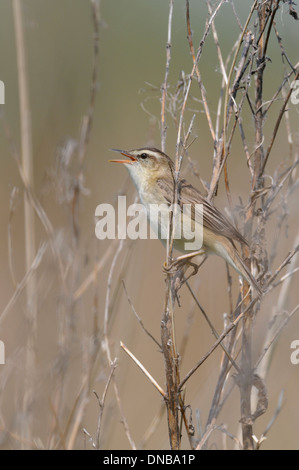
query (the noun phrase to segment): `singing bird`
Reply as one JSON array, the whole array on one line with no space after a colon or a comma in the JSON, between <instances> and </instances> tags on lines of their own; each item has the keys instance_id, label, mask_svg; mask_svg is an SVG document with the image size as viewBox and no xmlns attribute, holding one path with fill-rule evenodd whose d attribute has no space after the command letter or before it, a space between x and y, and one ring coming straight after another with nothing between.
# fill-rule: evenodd
<instances>
[{"instance_id":1,"label":"singing bird","mask_svg":"<svg viewBox=\"0 0 299 470\"><path fill-rule=\"evenodd\" d=\"M183 178L179 178L177 182L178 205L182 215L184 205L191 207L190 215L191 219L189 226L196 229L197 219L197 208L200 203L203 209L201 221L203 230L202 245L201 250L197 254L206 255L215 254L221 257L227 262L249 283L260 297L262 290L242 259L236 247L235 242L248 246L248 242L224 215L194 187ZM128 159L110 161L124 164L129 171L131 177L137 189L141 203L145 206L148 218L151 225L161 239L161 234L168 232L168 228L163 225L167 217L153 217L154 211L150 210L152 205L158 205L166 208L172 205L174 201L175 175L175 167L171 158L159 149L150 147L145 147L128 151L115 149L111 149L120 153ZM181 238L174 238L173 243L174 248L191 257L195 255L185 250L185 243L190 241L190 237L184 239L184 230ZM183 222L186 214L184 213Z\"/></svg>"}]
</instances>

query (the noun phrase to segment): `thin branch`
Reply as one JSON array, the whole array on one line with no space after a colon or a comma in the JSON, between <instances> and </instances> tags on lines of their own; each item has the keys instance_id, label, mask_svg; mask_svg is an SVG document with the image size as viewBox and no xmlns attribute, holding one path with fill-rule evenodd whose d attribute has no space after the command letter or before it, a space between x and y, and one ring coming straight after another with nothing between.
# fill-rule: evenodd
<instances>
[{"instance_id":1,"label":"thin branch","mask_svg":"<svg viewBox=\"0 0 299 470\"><path fill-rule=\"evenodd\" d=\"M224 104L223 127L222 157L224 156L226 151L226 142L227 122L227 118L228 106L230 91L230 84L237 58L242 42L248 26L257 4L259 0L255 0L252 6L244 27L239 39L232 63L228 77L225 95Z\"/></svg>"},{"instance_id":2,"label":"thin branch","mask_svg":"<svg viewBox=\"0 0 299 470\"><path fill-rule=\"evenodd\" d=\"M169 8L168 27L168 31L166 49L166 58L165 73L164 80L162 86L161 109L161 148L163 152L165 152L166 136L167 129L166 120L166 102L168 83L169 70L170 66L171 54L171 38L172 24L173 8L174 0L170 0Z\"/></svg>"},{"instance_id":3,"label":"thin branch","mask_svg":"<svg viewBox=\"0 0 299 470\"><path fill-rule=\"evenodd\" d=\"M162 348L161 344L156 340L156 339L146 328L143 323L141 318L140 317L137 313L132 301L128 293L124 280L122 280L122 284L127 297L127 299L131 308L141 327L148 336L155 342L159 349L160 351Z\"/></svg>"},{"instance_id":4,"label":"thin branch","mask_svg":"<svg viewBox=\"0 0 299 470\"><path fill-rule=\"evenodd\" d=\"M219 337L218 339L206 353L192 368L186 375L179 385L179 389L180 391L187 381L214 351L230 332L231 330L235 328L244 315L250 307L246 307L248 308L243 312L238 315L238 316L227 328ZM255 303L256 299L254 299L250 305L254 303Z\"/></svg>"},{"instance_id":5,"label":"thin branch","mask_svg":"<svg viewBox=\"0 0 299 470\"><path fill-rule=\"evenodd\" d=\"M29 94L28 87L28 78L26 62L25 45L25 39L23 25L21 0L13 0L13 9L15 32L18 78L18 82L20 106L21 151L21 163L26 183L30 188L34 187L33 155L32 144L31 119ZM25 374L26 385L22 399L22 410L26 418L21 423L21 436L26 439L31 439L32 414L30 411L30 404L33 398L33 388L32 384L34 375L37 356L36 350L37 332L37 290L35 273L33 269L32 274L26 284L26 290L27 304L26 315L30 328L28 328L26 353ZM35 221L34 210L30 200L29 196L25 191L24 198L24 226L25 248L25 261L26 271L29 271L35 256Z\"/></svg>"},{"instance_id":6,"label":"thin branch","mask_svg":"<svg viewBox=\"0 0 299 470\"><path fill-rule=\"evenodd\" d=\"M83 163L86 150L89 141L92 128L94 111L95 107L97 90L98 90L98 76L99 56L100 36L99 38L100 28L100 23L101 19L100 14L100 0L90 0L92 17L93 23L93 62L90 95L89 105L89 109L87 113L84 117L82 123L80 138L79 143L79 149L78 156L80 168L80 173L79 178L82 179L83 175Z\"/></svg>"},{"instance_id":7,"label":"thin branch","mask_svg":"<svg viewBox=\"0 0 299 470\"><path fill-rule=\"evenodd\" d=\"M116 367L117 367L117 363L116 358L111 365L110 372L106 382L104 390L101 398L98 396L96 392L94 392L98 400L100 411L98 418L98 422L97 427L95 445L96 449L100 449L100 436L104 406L108 389L113 375Z\"/></svg>"},{"instance_id":8,"label":"thin branch","mask_svg":"<svg viewBox=\"0 0 299 470\"><path fill-rule=\"evenodd\" d=\"M190 51L192 56L193 64L196 64L196 68L195 68L197 80L200 88L202 99L207 120L212 138L214 143L216 137L214 129L208 104L206 95L206 91L203 85L201 78L200 72L196 60L192 36L190 21L189 0L186 0L186 21L187 25L188 39ZM212 14L212 11L209 13ZM214 25L214 23L211 24Z\"/></svg>"},{"instance_id":9,"label":"thin branch","mask_svg":"<svg viewBox=\"0 0 299 470\"><path fill-rule=\"evenodd\" d=\"M114 271L118 258L123 248L124 244L124 240L122 238L119 243L110 267L107 283L106 295L104 316L103 335L104 336L103 343L104 350L106 354L108 364L109 368L113 362L110 347L108 332L108 325L110 306L111 288ZM132 449L136 450L136 446L129 429L127 421L123 412L120 397L118 388L113 376L112 376L114 392L126 434L132 448Z\"/></svg>"},{"instance_id":10,"label":"thin branch","mask_svg":"<svg viewBox=\"0 0 299 470\"><path fill-rule=\"evenodd\" d=\"M90 273L76 290L73 295L73 298L75 301L79 299L93 283L95 278L98 274L107 264L107 262L109 258L115 249L115 247L118 241L116 238L115 240L113 240L109 247L105 252L98 262L95 265Z\"/></svg>"},{"instance_id":11,"label":"thin branch","mask_svg":"<svg viewBox=\"0 0 299 470\"><path fill-rule=\"evenodd\" d=\"M224 2L224 0L220 0L219 4L217 6L214 11L210 16L209 20L207 24L202 38L199 45L195 59L193 62L193 67L189 77L184 97L182 105L181 110L178 129L177 133L176 154L176 174L179 170L180 166L179 155L179 151L181 143L181 139L182 129L184 117L186 106L190 91L192 80L197 69L198 63L202 54L204 44L209 33L211 25L213 22L219 10Z\"/></svg>"},{"instance_id":12,"label":"thin branch","mask_svg":"<svg viewBox=\"0 0 299 470\"><path fill-rule=\"evenodd\" d=\"M164 398L166 398L166 394L164 390L162 388L147 370L142 364L133 354L124 344L121 340L120 345L121 347L129 356L141 370L163 397Z\"/></svg>"},{"instance_id":13,"label":"thin branch","mask_svg":"<svg viewBox=\"0 0 299 470\"><path fill-rule=\"evenodd\" d=\"M285 99L276 122L275 125L273 133L268 147L265 155L263 164L260 171L260 174L263 174L266 165L271 151L281 122L281 120L286 110L286 107L291 95L293 91L291 87ZM299 67L294 78L294 81L298 80L299 74Z\"/></svg>"},{"instance_id":14,"label":"thin branch","mask_svg":"<svg viewBox=\"0 0 299 470\"><path fill-rule=\"evenodd\" d=\"M13 266L13 257L12 236L12 220L14 215L15 207L15 200L18 193L18 188L14 187L11 193L10 202L9 212L8 231L8 255L9 269L11 277L12 282L15 288L16 288L17 284L17 282L15 278Z\"/></svg>"},{"instance_id":15,"label":"thin branch","mask_svg":"<svg viewBox=\"0 0 299 470\"><path fill-rule=\"evenodd\" d=\"M12 307L27 284L35 273L40 264L42 260L48 244L44 242L39 248L35 257L31 265L25 274L22 280L18 283L15 291L8 303L2 312L0 316L0 323L3 321L9 311Z\"/></svg>"},{"instance_id":16,"label":"thin branch","mask_svg":"<svg viewBox=\"0 0 299 470\"><path fill-rule=\"evenodd\" d=\"M211 329L212 332L216 339L219 339L219 335L203 308L200 304L188 281L186 281L186 284L192 297L197 305L208 324ZM240 370L238 366L223 343L221 341L220 345L231 363L238 372L240 372Z\"/></svg>"}]
</instances>

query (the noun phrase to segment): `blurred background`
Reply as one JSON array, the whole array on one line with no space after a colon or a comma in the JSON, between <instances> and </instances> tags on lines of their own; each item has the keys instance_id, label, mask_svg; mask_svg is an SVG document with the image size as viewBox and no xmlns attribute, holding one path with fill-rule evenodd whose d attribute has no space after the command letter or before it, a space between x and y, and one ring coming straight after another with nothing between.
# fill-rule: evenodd
<instances>
[{"instance_id":1,"label":"blurred background","mask_svg":"<svg viewBox=\"0 0 299 470\"><path fill-rule=\"evenodd\" d=\"M5 312L5 317L0 317L0 339L5 343L5 364L0 366L0 443L2 448L93 448L88 436L96 437L100 408L94 390L101 398L109 373L106 351L102 340L105 332L105 312L109 316L108 333L112 359L117 358L118 364L107 393L102 419L100 445L106 449L126 449L131 447L122 422L122 418L115 396L114 382L118 391L122 409L135 444L150 449L164 449L169 447L166 415L159 416L163 399L119 346L121 340L135 354L161 386L165 386L163 358L157 347L142 330L132 311L128 295L145 326L160 341L160 323L165 294L164 276L161 268L165 258L165 249L157 240L138 240L132 244L126 242L117 256L118 242L97 240L94 233L96 205L104 202L115 203L118 194L126 194L131 202L136 194L125 168L107 162L112 156L110 148L132 149L147 145L160 146L160 87L164 80L169 2L165 0L101 0L97 92L90 137L84 158L80 193L74 214L74 186L79 169L74 149L79 139L83 116L88 112L92 77L94 37L92 10L89 0L22 0L22 8L31 120L34 170L34 192L53 227L53 242L62 266L64 283L44 226L35 214L36 252L44 241L49 241L36 273L37 333L34 346L35 364L31 371L26 371L28 340L31 326L27 316L26 288L15 293L26 272L24 228L24 188L16 162L12 155L12 145L20 152L20 117L15 32L11 0L0 0L0 79L5 83L5 105L1 105L0 158L1 197L0 210L1 229L0 234L0 312ZM284 391L282 409L262 445L263 449L290 449L299 447L299 411L298 407L299 367L290 362L290 342L299 338L298 314L285 327L273 354L272 365L267 381L269 409L255 424L254 429L259 438L275 412L280 395ZM214 342L211 332L185 289L181 290L181 307L176 309L176 333L179 346L189 328L188 341L181 364L182 376L197 362ZM229 311L225 263L219 258L210 258L192 281L200 300L218 331L222 331L225 313ZM195 99L186 115L186 123L195 112L193 135L196 139L187 152L194 166L184 164L184 172L202 191L201 180L210 181L212 166L213 144L202 107L199 91L195 86L193 95ZM221 351L217 350L190 379L185 400L192 406L193 418L204 427L219 370ZM169 92L174 94L179 80L192 69L185 19L185 2L175 2L173 21ZM215 45L211 34L206 42L200 68L213 120L216 116L221 78ZM229 160L230 185L234 206L247 199L249 185L246 162L240 139L236 139ZM293 246L298 227L298 205L295 193L289 201L287 221L280 233L274 267L278 266ZM278 29L289 58L294 65L298 62L298 23L288 14L287 5L283 5L276 17ZM224 57L228 54L240 33L229 2L224 4L215 22ZM271 37L266 75L265 99L270 99L284 77L281 53L276 37ZM257 358L267 332L267 320L273 313L280 293L275 291L263 301L254 332L254 352ZM290 161L286 125L282 124L269 163L269 174ZM230 433L238 435L239 393L236 387L220 415L219 424L224 424ZM190 13L194 45L198 47L208 15L206 4L190 0ZM299 139L299 105L289 104L289 114L295 149ZM166 151L171 156L175 156L176 128L173 119L168 113ZM284 309L291 311L298 302L298 277L296 273ZM210 439L210 445L233 448L234 442L216 430ZM240 19L244 25L252 3L248 0L234 3ZM248 132L250 152L255 144L253 123L249 112L244 124ZM267 138L281 105L278 101L264 126ZM223 209L228 205L222 181L214 204ZM266 239L270 247L276 232L277 218L274 212ZM234 295L238 287L237 277L232 272ZM27 389L31 391L25 407L24 396ZM152 423L157 416L157 427Z\"/></svg>"}]
</instances>

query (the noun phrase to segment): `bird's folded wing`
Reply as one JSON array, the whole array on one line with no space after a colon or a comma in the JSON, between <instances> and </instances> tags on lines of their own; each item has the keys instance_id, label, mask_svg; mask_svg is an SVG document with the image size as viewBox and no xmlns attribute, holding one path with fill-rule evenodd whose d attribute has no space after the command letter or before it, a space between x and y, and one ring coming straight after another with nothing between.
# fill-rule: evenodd
<instances>
[{"instance_id":1,"label":"bird's folded wing","mask_svg":"<svg viewBox=\"0 0 299 470\"><path fill-rule=\"evenodd\" d=\"M226 217L212 204L204 198L198 190L184 180L180 180L178 187L178 203L182 206L185 204L190 204L192 208L191 214L193 221L195 218L196 204L203 204L203 226L211 231L215 234L221 235L231 240L235 240L243 244L249 245L245 239ZM166 200L171 204L173 201L172 197L174 190L174 183L169 179L160 178L157 183L163 192Z\"/></svg>"}]
</instances>

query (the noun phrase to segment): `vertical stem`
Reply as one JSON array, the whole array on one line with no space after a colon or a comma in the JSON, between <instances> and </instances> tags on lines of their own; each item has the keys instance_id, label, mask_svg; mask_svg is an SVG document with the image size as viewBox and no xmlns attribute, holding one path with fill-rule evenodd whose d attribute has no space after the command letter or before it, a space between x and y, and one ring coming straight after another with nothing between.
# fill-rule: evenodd
<instances>
[{"instance_id":1,"label":"vertical stem","mask_svg":"<svg viewBox=\"0 0 299 470\"><path fill-rule=\"evenodd\" d=\"M178 358L176 349L174 329L174 322L173 313L175 300L175 296L172 290L173 275L169 273L167 280L167 285L164 311L162 316L161 325L161 338L163 355L164 357L167 393L167 397L166 401L167 409L168 427L171 450L178 450L180 447L180 443L179 408L179 391L178 389L180 381L178 367Z\"/></svg>"},{"instance_id":2,"label":"vertical stem","mask_svg":"<svg viewBox=\"0 0 299 470\"><path fill-rule=\"evenodd\" d=\"M21 143L21 149L22 167L28 186L32 187L34 179L33 176L33 163L32 144L31 121L29 100L28 91L24 39L24 34L22 20L21 4L20 0L13 0L17 58L18 78L20 109ZM28 195L25 192L24 199L24 212L25 234L25 247L26 267L27 271L30 267L35 255L35 241L34 218L34 209L30 203ZM28 283L27 288L27 299L28 303L32 302L32 306L31 310L33 311L34 297L32 289L32 284Z\"/></svg>"},{"instance_id":3,"label":"vertical stem","mask_svg":"<svg viewBox=\"0 0 299 470\"><path fill-rule=\"evenodd\" d=\"M243 449L246 450L254 450L252 423L251 416L251 401L252 379L252 352L251 348L252 344L252 313L250 310L243 319L242 342L241 371L241 375L239 383L241 402L241 423L242 427Z\"/></svg>"},{"instance_id":4,"label":"vertical stem","mask_svg":"<svg viewBox=\"0 0 299 470\"><path fill-rule=\"evenodd\" d=\"M263 106L262 108L263 100L263 76L265 67L264 44L264 33L262 33L258 44L257 61L256 90L256 95L255 106L256 110L255 117L255 141L256 149L254 159L255 176L253 180L253 190L259 189L262 184L260 171L262 167L264 158L264 151L262 143L263 141ZM264 31L266 13L265 12L266 7L264 3L260 7L258 15L259 17L259 32Z\"/></svg>"},{"instance_id":5,"label":"vertical stem","mask_svg":"<svg viewBox=\"0 0 299 470\"><path fill-rule=\"evenodd\" d=\"M166 61L164 81L162 85L161 110L161 148L163 152L165 152L166 136L167 128L165 116L166 112L166 101L168 81L169 70L171 57L171 36L172 26L173 6L174 0L170 0L169 10L168 25L168 31L166 49Z\"/></svg>"},{"instance_id":6,"label":"vertical stem","mask_svg":"<svg viewBox=\"0 0 299 470\"><path fill-rule=\"evenodd\" d=\"M33 163L31 122L26 65L24 33L22 19L21 0L13 0L13 11L15 28L16 48L20 110L21 144L21 161L26 187L33 188ZM24 416L21 424L24 441L30 440L30 420L28 414L30 408L32 397L32 381L35 368L36 354L35 348L37 329L36 277L34 272L26 285L28 332L26 354L25 375L25 383L23 399L23 408ZM29 200L29 196L25 191L24 198L24 220L25 242L25 255L26 271L28 272L31 266L35 256L35 229L34 210Z\"/></svg>"},{"instance_id":7,"label":"vertical stem","mask_svg":"<svg viewBox=\"0 0 299 470\"><path fill-rule=\"evenodd\" d=\"M264 2L259 2L257 7L258 21L258 34L259 40L257 45L258 49L256 62L257 66L255 88L255 149L252 184L252 192L260 189L263 185L263 181L261 171L264 159L263 138L263 110L262 106L263 100L263 78L265 66L264 41L264 32L266 21L266 6ZM253 318L254 311L251 308L243 320L242 343L241 368L241 374L239 378L239 382L241 403L241 418L243 442L243 450L254 450L253 433L253 425L251 413L251 401L253 380L252 359L252 340ZM254 214L254 204L252 204L247 214L247 228L249 235L252 229ZM244 304L245 309L250 302L248 295ZM249 286L244 282L244 295L248 290ZM246 259L250 253L246 253Z\"/></svg>"},{"instance_id":8,"label":"vertical stem","mask_svg":"<svg viewBox=\"0 0 299 470\"><path fill-rule=\"evenodd\" d=\"M178 367L178 358L176 349L175 338L174 312L175 296L173 289L173 274L169 273L166 280L166 286L165 303L161 321L161 334L162 350L164 358L167 393L166 402L170 445L172 450L178 450L180 446L179 407L179 399L178 386L180 382ZM168 31L166 49L166 61L164 81L162 85L161 110L161 149L165 152L167 126L165 117L166 111L166 103L168 80L171 55L171 39L172 23L174 0L170 0L169 6L168 27ZM175 213L173 213L173 217L171 217L169 231L169 238L167 244L167 260L166 264L168 265L172 258L173 232L172 228L174 223ZM173 197L175 202L177 194L175 187Z\"/></svg>"}]
</instances>

